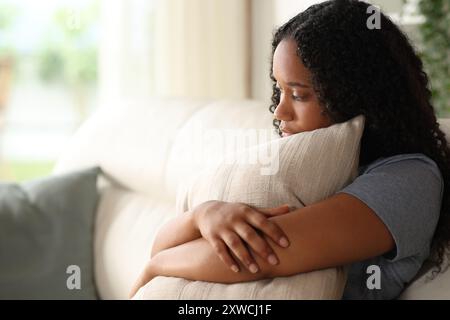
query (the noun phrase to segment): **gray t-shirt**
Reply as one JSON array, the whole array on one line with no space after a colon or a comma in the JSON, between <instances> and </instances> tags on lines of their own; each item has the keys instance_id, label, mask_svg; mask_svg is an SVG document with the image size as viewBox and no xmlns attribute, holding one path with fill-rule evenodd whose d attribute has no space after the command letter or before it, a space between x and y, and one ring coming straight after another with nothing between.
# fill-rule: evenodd
<instances>
[{"instance_id":1,"label":"gray t-shirt","mask_svg":"<svg viewBox=\"0 0 450 320\"><path fill-rule=\"evenodd\" d=\"M385 224L393 236L396 246L393 250L381 256L351 264L347 282L344 292L343 299L394 299L398 297L406 286L415 276L430 253L430 245L439 217L444 185L441 173L435 162L423 154L416 153L412 154L403 154L385 158L381 158L365 166L359 168L359 176L350 184L337 193L343 192L355 196L369 206ZM374 277L376 273L380 274L379 289Z\"/></svg>"}]
</instances>

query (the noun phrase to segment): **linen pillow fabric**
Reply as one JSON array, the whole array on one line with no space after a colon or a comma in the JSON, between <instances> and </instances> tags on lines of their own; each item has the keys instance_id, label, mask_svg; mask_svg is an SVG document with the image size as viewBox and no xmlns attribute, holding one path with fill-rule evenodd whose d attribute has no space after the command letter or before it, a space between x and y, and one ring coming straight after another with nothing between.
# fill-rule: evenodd
<instances>
[{"instance_id":1,"label":"linen pillow fabric","mask_svg":"<svg viewBox=\"0 0 450 320\"><path fill-rule=\"evenodd\" d=\"M21 185L13 183L0 183L0 299L97 299L93 274L93 233L95 212L99 196L97 189L97 177L100 171L97 166L62 175L52 176L28 182Z\"/></svg>"},{"instance_id":2,"label":"linen pillow fabric","mask_svg":"<svg viewBox=\"0 0 450 320\"><path fill-rule=\"evenodd\" d=\"M272 140L267 143L252 147L232 157L228 156L218 165L206 169L185 187L180 188L177 197L177 213L181 214L201 203L210 200L217 200L246 203L255 207L273 207L286 203L293 207L299 208L325 199L344 187L356 178L358 170L360 142L364 127L364 116L360 115L350 120L324 128ZM238 299L242 300L265 299L341 299L346 281L347 266L338 267L290 276L233 284L226 284L192 281L175 277L156 277L138 291L134 299ZM248 161L263 158L270 161ZM260 155L272 155L265 158Z\"/></svg>"}]
</instances>

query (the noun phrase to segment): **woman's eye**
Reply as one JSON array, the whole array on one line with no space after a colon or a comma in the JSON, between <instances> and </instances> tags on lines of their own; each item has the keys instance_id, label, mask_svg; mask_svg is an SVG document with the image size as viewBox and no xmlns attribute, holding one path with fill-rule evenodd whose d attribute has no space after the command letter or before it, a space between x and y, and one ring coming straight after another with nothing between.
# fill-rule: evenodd
<instances>
[{"instance_id":1,"label":"woman's eye","mask_svg":"<svg viewBox=\"0 0 450 320\"><path fill-rule=\"evenodd\" d=\"M305 96L301 96L293 94L292 93L291 98L295 101L305 101L307 97ZM281 87L277 86L275 88L277 92L282 93L284 94L284 90Z\"/></svg>"},{"instance_id":2,"label":"woman's eye","mask_svg":"<svg viewBox=\"0 0 450 320\"><path fill-rule=\"evenodd\" d=\"M305 99L305 97L301 96L292 95L292 99L294 99L296 101L304 101Z\"/></svg>"}]
</instances>

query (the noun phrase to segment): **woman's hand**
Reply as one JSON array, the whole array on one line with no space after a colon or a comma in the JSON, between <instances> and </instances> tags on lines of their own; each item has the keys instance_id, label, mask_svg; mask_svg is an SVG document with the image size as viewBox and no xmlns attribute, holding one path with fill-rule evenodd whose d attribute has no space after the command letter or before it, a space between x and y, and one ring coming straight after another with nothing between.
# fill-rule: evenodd
<instances>
[{"instance_id":1,"label":"woman's hand","mask_svg":"<svg viewBox=\"0 0 450 320\"><path fill-rule=\"evenodd\" d=\"M212 246L222 261L235 272L239 272L239 265L231 255L229 250L253 273L258 272L259 267L246 246L245 243L251 247L255 252L270 263L274 265L278 264L278 258L270 245L263 237L261 232L269 237L276 243L283 247L289 246L288 240L282 229L267 217L289 213L289 205L272 208L254 208L248 205L241 203L231 203L220 201L207 201L194 208L193 212L195 222L201 234Z\"/></svg>"}]
</instances>

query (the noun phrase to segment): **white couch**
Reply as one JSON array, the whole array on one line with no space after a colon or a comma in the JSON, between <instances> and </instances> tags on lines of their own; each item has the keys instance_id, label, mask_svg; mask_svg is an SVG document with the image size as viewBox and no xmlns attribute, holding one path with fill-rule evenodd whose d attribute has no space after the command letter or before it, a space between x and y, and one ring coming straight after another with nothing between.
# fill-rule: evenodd
<instances>
[{"instance_id":1,"label":"white couch","mask_svg":"<svg viewBox=\"0 0 450 320\"><path fill-rule=\"evenodd\" d=\"M90 118L80 127L57 162L54 173L60 173L93 165L100 165L105 173L99 186L101 196L96 219L94 251L95 275L100 298L105 299L125 299L133 283L150 254L152 243L159 227L166 221L175 215L175 199L179 182L202 168L202 162L192 158L192 154L206 151L194 150L197 146L186 144L186 136L196 129L196 124L201 123L204 128L272 129L272 115L268 110L268 105L257 101L219 101L172 99L155 99L143 101L123 101L98 108ZM450 299L450 271L425 285L420 277L402 294L401 299ZM450 118L441 121L450 133ZM206 150L214 146L210 143ZM266 139L275 138L273 134Z\"/></svg>"}]
</instances>

